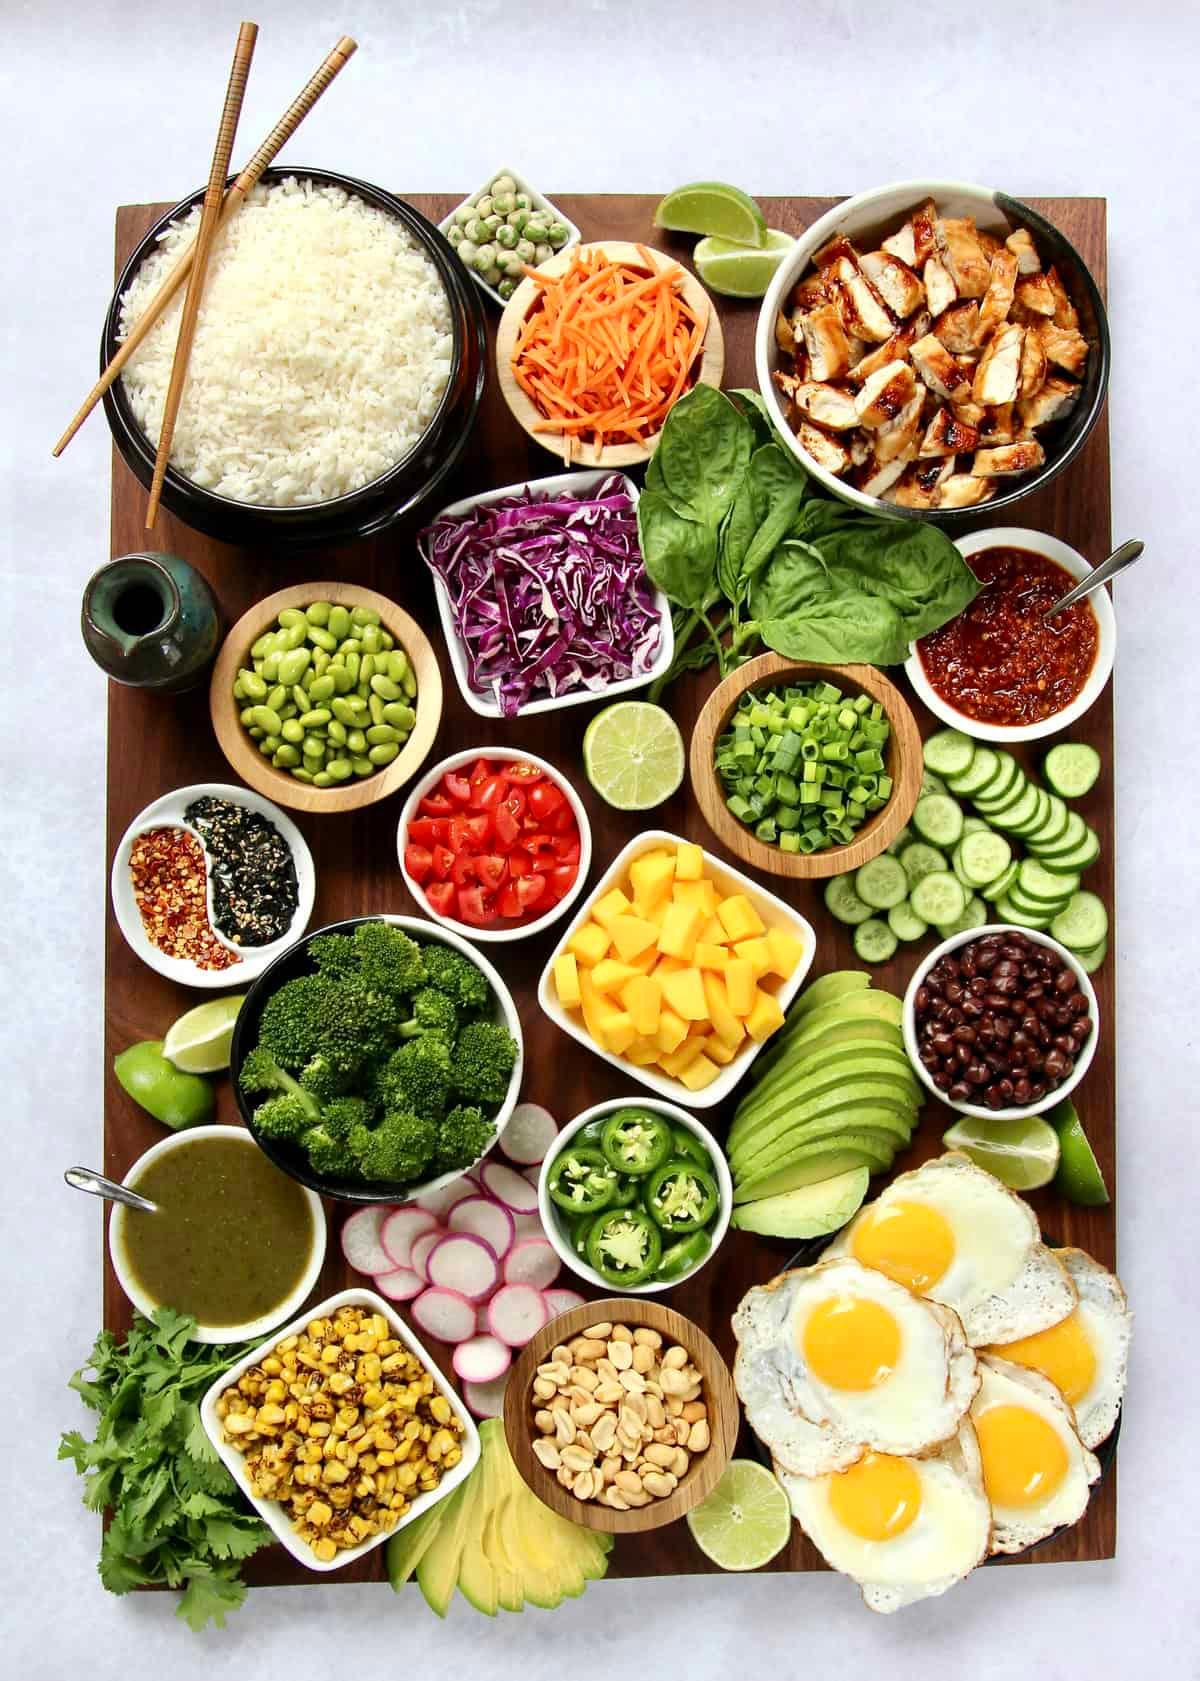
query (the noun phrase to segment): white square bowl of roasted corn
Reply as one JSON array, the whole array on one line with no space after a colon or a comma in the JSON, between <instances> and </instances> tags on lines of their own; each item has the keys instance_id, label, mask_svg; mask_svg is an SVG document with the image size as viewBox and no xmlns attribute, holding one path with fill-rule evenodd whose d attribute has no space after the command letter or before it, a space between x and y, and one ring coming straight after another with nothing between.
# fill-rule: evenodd
<instances>
[{"instance_id":1,"label":"white square bowl of roasted corn","mask_svg":"<svg viewBox=\"0 0 1200 1681\"><path fill-rule=\"evenodd\" d=\"M341 1569L401 1530L457 1487L472 1472L480 1457L479 1435L463 1404L419 1340L385 1299L366 1289L348 1289L326 1300L277 1331L212 1385L200 1404L202 1427L237 1484L288 1552L307 1568L321 1573Z\"/></svg>"}]
</instances>

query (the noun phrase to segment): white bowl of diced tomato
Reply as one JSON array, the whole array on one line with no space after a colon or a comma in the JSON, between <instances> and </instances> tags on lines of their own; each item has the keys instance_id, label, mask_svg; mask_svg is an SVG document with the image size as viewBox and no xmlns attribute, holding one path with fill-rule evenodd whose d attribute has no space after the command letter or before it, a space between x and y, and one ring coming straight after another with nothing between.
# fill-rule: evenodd
<instances>
[{"instance_id":1,"label":"white bowl of diced tomato","mask_svg":"<svg viewBox=\"0 0 1200 1681\"><path fill-rule=\"evenodd\" d=\"M554 765L533 755L493 746L452 754L430 770L411 790L398 823L397 850L404 880L417 905L439 923L484 943L523 939L550 926L568 911L582 888L590 866L592 845L588 814L573 787Z\"/></svg>"}]
</instances>

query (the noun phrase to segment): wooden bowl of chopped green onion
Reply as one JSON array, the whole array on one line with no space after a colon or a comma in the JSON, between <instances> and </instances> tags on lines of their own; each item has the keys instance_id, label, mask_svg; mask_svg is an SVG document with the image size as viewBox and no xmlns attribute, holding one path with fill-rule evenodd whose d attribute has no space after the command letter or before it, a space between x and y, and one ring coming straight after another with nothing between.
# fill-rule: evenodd
<instances>
[{"instance_id":1,"label":"wooden bowl of chopped green onion","mask_svg":"<svg viewBox=\"0 0 1200 1681\"><path fill-rule=\"evenodd\" d=\"M737 669L713 691L701 712L692 737L689 768L695 797L712 831L736 857L768 873L799 879L821 879L852 871L886 849L909 821L919 795L922 775L921 739L913 713L897 688L874 666L801 664L768 652Z\"/></svg>"}]
</instances>

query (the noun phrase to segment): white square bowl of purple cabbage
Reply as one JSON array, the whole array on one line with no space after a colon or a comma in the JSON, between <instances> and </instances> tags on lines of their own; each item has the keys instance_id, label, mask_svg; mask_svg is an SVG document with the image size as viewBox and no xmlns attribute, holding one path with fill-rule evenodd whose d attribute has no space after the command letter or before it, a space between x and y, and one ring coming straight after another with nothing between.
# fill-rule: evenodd
<instances>
[{"instance_id":1,"label":"white square bowl of purple cabbage","mask_svg":"<svg viewBox=\"0 0 1200 1681\"><path fill-rule=\"evenodd\" d=\"M553 475L462 499L442 509L417 541L420 554L433 573L438 611L453 672L466 704L482 718L528 716L574 705L612 699L646 686L669 667L675 648L669 601L646 577L636 535L637 488L625 474L593 469ZM556 650L556 615L545 611L552 562L534 527L537 504L557 504L569 499L600 510L602 548L572 539L570 562L578 583L602 564L615 572L620 589L606 609L593 598L588 609L608 620ZM524 581L524 610L515 621L500 601L495 554L505 546L513 576ZM498 503L531 509L517 542L502 545L489 527ZM472 612L483 656L473 656L460 626ZM603 510L600 490L608 489L609 510ZM507 687L507 711L496 695ZM559 550L560 575L569 557ZM494 673L484 681L477 680L486 666ZM455 576L455 597L446 576Z\"/></svg>"}]
</instances>

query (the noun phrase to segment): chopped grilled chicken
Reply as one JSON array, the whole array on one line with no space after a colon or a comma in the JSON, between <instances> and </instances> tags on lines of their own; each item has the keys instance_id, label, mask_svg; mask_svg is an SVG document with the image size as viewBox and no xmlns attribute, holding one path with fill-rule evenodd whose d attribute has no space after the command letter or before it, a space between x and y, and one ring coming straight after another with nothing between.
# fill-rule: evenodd
<instances>
[{"instance_id":1,"label":"chopped grilled chicken","mask_svg":"<svg viewBox=\"0 0 1200 1681\"><path fill-rule=\"evenodd\" d=\"M986 259L990 265L996 256L1003 248L1002 242L994 235L984 230L976 228L976 237Z\"/></svg>"},{"instance_id":2,"label":"chopped grilled chicken","mask_svg":"<svg viewBox=\"0 0 1200 1681\"><path fill-rule=\"evenodd\" d=\"M847 340L851 375L853 376L855 370L870 348L867 342L850 333Z\"/></svg>"},{"instance_id":3,"label":"chopped grilled chicken","mask_svg":"<svg viewBox=\"0 0 1200 1681\"><path fill-rule=\"evenodd\" d=\"M898 359L880 369L867 380L853 400L860 424L874 429L895 418L916 393L917 382L912 366Z\"/></svg>"},{"instance_id":4,"label":"chopped grilled chicken","mask_svg":"<svg viewBox=\"0 0 1200 1681\"><path fill-rule=\"evenodd\" d=\"M1061 328L1051 322L1043 322L1037 330L1044 351L1048 360L1078 377L1082 375L1086 366L1089 350L1087 341L1076 328Z\"/></svg>"},{"instance_id":5,"label":"chopped grilled chicken","mask_svg":"<svg viewBox=\"0 0 1200 1681\"><path fill-rule=\"evenodd\" d=\"M979 441L979 426L963 422L956 410L944 407L939 409L930 423L921 442L919 453L921 457L952 457L958 453L972 451Z\"/></svg>"},{"instance_id":6,"label":"chopped grilled chicken","mask_svg":"<svg viewBox=\"0 0 1200 1681\"><path fill-rule=\"evenodd\" d=\"M851 366L851 379L858 383L863 383L880 369L896 359L904 359L908 356L911 345L928 331L930 318L927 312L922 311L901 327L884 343L874 348L860 360Z\"/></svg>"},{"instance_id":7,"label":"chopped grilled chicken","mask_svg":"<svg viewBox=\"0 0 1200 1681\"><path fill-rule=\"evenodd\" d=\"M934 506L938 509L957 509L969 507L988 501L995 494L995 487L985 479L974 477L969 474L952 474L941 483L935 495Z\"/></svg>"},{"instance_id":8,"label":"chopped grilled chicken","mask_svg":"<svg viewBox=\"0 0 1200 1681\"><path fill-rule=\"evenodd\" d=\"M882 497L901 476L908 462L904 455L888 463L879 463L873 455L868 461L852 473L850 481L856 489L869 496Z\"/></svg>"},{"instance_id":9,"label":"chopped grilled chicken","mask_svg":"<svg viewBox=\"0 0 1200 1681\"><path fill-rule=\"evenodd\" d=\"M976 403L971 399L956 406L953 417L962 424L978 428L982 426L986 419L988 411L981 405Z\"/></svg>"},{"instance_id":10,"label":"chopped grilled chicken","mask_svg":"<svg viewBox=\"0 0 1200 1681\"><path fill-rule=\"evenodd\" d=\"M935 229L938 254L954 281L958 296L968 298L982 297L987 290L990 262L980 243L974 219L967 218L939 218Z\"/></svg>"},{"instance_id":11,"label":"chopped grilled chicken","mask_svg":"<svg viewBox=\"0 0 1200 1681\"><path fill-rule=\"evenodd\" d=\"M1055 295L1046 275L1039 273L1019 278L1015 288L1015 298L1022 308L1033 314L1053 318L1056 308Z\"/></svg>"},{"instance_id":12,"label":"chopped grilled chicken","mask_svg":"<svg viewBox=\"0 0 1200 1681\"><path fill-rule=\"evenodd\" d=\"M798 325L810 362L811 378L824 382L843 376L850 367L849 345L838 309L832 303L824 303L811 311L793 318L793 329Z\"/></svg>"},{"instance_id":13,"label":"chopped grilled chicken","mask_svg":"<svg viewBox=\"0 0 1200 1681\"><path fill-rule=\"evenodd\" d=\"M833 475L839 476L850 467L850 455L840 442L806 420L801 420L796 429L796 435L802 447L817 464Z\"/></svg>"},{"instance_id":14,"label":"chopped grilled chicken","mask_svg":"<svg viewBox=\"0 0 1200 1681\"><path fill-rule=\"evenodd\" d=\"M1041 260L1031 235L1026 228L1018 228L1009 235L1005 242L1007 249L1017 258L1019 274L1024 276L1041 272Z\"/></svg>"},{"instance_id":15,"label":"chopped grilled chicken","mask_svg":"<svg viewBox=\"0 0 1200 1681\"><path fill-rule=\"evenodd\" d=\"M872 434L860 429L852 434L848 446L852 464L857 467L869 460L872 453Z\"/></svg>"},{"instance_id":16,"label":"chopped grilled chicken","mask_svg":"<svg viewBox=\"0 0 1200 1681\"><path fill-rule=\"evenodd\" d=\"M853 266L857 266L858 254L855 247L846 235L838 233L829 242L815 253L813 261L817 269L822 272L834 269L842 262L849 261Z\"/></svg>"},{"instance_id":17,"label":"chopped grilled chicken","mask_svg":"<svg viewBox=\"0 0 1200 1681\"><path fill-rule=\"evenodd\" d=\"M891 254L881 250L865 254L861 260L861 268L889 309L900 318L908 317L923 304L925 295L923 285L919 277L910 266Z\"/></svg>"},{"instance_id":18,"label":"chopped grilled chicken","mask_svg":"<svg viewBox=\"0 0 1200 1681\"><path fill-rule=\"evenodd\" d=\"M1065 329L1077 329L1079 325L1079 316L1066 291L1055 267L1052 266L1047 272L1046 278L1055 300L1054 322L1057 327Z\"/></svg>"},{"instance_id":19,"label":"chopped grilled chicken","mask_svg":"<svg viewBox=\"0 0 1200 1681\"><path fill-rule=\"evenodd\" d=\"M970 474L978 479L1013 475L1026 472L1043 465L1045 458L1042 446L1035 438L1019 441L993 448L976 449Z\"/></svg>"},{"instance_id":20,"label":"chopped grilled chicken","mask_svg":"<svg viewBox=\"0 0 1200 1681\"><path fill-rule=\"evenodd\" d=\"M777 369L772 372L772 379L777 387L790 402L793 398L798 385L802 382L796 373Z\"/></svg>"},{"instance_id":21,"label":"chopped grilled chicken","mask_svg":"<svg viewBox=\"0 0 1200 1681\"><path fill-rule=\"evenodd\" d=\"M953 459L942 460L922 460L914 463L908 467L892 489L886 493L885 500L899 506L921 509L933 508L939 486L954 471Z\"/></svg>"},{"instance_id":22,"label":"chopped grilled chicken","mask_svg":"<svg viewBox=\"0 0 1200 1681\"><path fill-rule=\"evenodd\" d=\"M1049 376L1035 395L1017 402L1017 411L1020 422L1025 428L1032 430L1064 417L1078 399L1081 389L1079 385L1056 376Z\"/></svg>"},{"instance_id":23,"label":"chopped grilled chicken","mask_svg":"<svg viewBox=\"0 0 1200 1681\"><path fill-rule=\"evenodd\" d=\"M1015 401L1017 394L1022 344L1027 329L1015 324L1008 324L999 329L986 348L975 371L972 393L974 400L985 405L994 405Z\"/></svg>"},{"instance_id":24,"label":"chopped grilled chicken","mask_svg":"<svg viewBox=\"0 0 1200 1681\"><path fill-rule=\"evenodd\" d=\"M932 255L926 260L922 271L928 306L935 317L940 315L958 298L958 291L950 272L938 256Z\"/></svg>"},{"instance_id":25,"label":"chopped grilled chicken","mask_svg":"<svg viewBox=\"0 0 1200 1681\"><path fill-rule=\"evenodd\" d=\"M914 270L920 270L934 249L937 214L933 201L928 201L894 235L882 242L881 249L888 254L897 258Z\"/></svg>"},{"instance_id":26,"label":"chopped grilled chicken","mask_svg":"<svg viewBox=\"0 0 1200 1681\"><path fill-rule=\"evenodd\" d=\"M877 428L875 432L875 459L882 466L900 457L910 461L917 452L917 442L926 395L924 390L918 386L913 396L894 417Z\"/></svg>"},{"instance_id":27,"label":"chopped grilled chicken","mask_svg":"<svg viewBox=\"0 0 1200 1681\"><path fill-rule=\"evenodd\" d=\"M934 319L932 330L948 350L956 354L971 353L976 347L976 331L979 319L979 305L974 301L963 301L952 305Z\"/></svg>"},{"instance_id":28,"label":"chopped grilled chicken","mask_svg":"<svg viewBox=\"0 0 1200 1681\"><path fill-rule=\"evenodd\" d=\"M994 330L1006 321L1013 302L1018 270L1017 258L1010 252L1002 249L992 259L987 290L980 305L975 337L975 346L984 345Z\"/></svg>"},{"instance_id":29,"label":"chopped grilled chicken","mask_svg":"<svg viewBox=\"0 0 1200 1681\"><path fill-rule=\"evenodd\" d=\"M979 430L979 442L987 447L1018 441L1018 426L1014 414L1014 404L1010 402L994 406L986 411L985 419Z\"/></svg>"},{"instance_id":30,"label":"chopped grilled chicken","mask_svg":"<svg viewBox=\"0 0 1200 1681\"><path fill-rule=\"evenodd\" d=\"M818 307L829 300L824 276L817 271L806 276L794 286L788 302L788 308L791 313L805 313Z\"/></svg>"},{"instance_id":31,"label":"chopped grilled chicken","mask_svg":"<svg viewBox=\"0 0 1200 1681\"><path fill-rule=\"evenodd\" d=\"M798 384L790 394L797 411L807 419L832 430L843 430L859 425L859 420L853 399L848 393L834 386L809 381Z\"/></svg>"},{"instance_id":32,"label":"chopped grilled chicken","mask_svg":"<svg viewBox=\"0 0 1200 1681\"><path fill-rule=\"evenodd\" d=\"M912 363L924 384L937 395L950 402L962 401L971 393L972 377L959 363L938 337L931 333L912 345L910 352Z\"/></svg>"},{"instance_id":33,"label":"chopped grilled chicken","mask_svg":"<svg viewBox=\"0 0 1200 1681\"><path fill-rule=\"evenodd\" d=\"M917 265L915 234L913 224L909 220L897 232L882 242L881 250L910 267Z\"/></svg>"},{"instance_id":34,"label":"chopped grilled chicken","mask_svg":"<svg viewBox=\"0 0 1200 1681\"><path fill-rule=\"evenodd\" d=\"M1018 398L1025 399L1034 396L1046 379L1048 364L1040 333L1035 331L1026 331L1022 347L1018 388Z\"/></svg>"},{"instance_id":35,"label":"chopped grilled chicken","mask_svg":"<svg viewBox=\"0 0 1200 1681\"><path fill-rule=\"evenodd\" d=\"M786 355L790 356L795 353L796 343L792 327L788 318L781 310L776 317L774 335L777 348Z\"/></svg>"},{"instance_id":36,"label":"chopped grilled chicken","mask_svg":"<svg viewBox=\"0 0 1200 1681\"><path fill-rule=\"evenodd\" d=\"M854 259L842 256L837 258L828 271L832 276L831 287L847 332L865 340L878 343L887 340L895 330L896 323L880 296Z\"/></svg>"}]
</instances>

